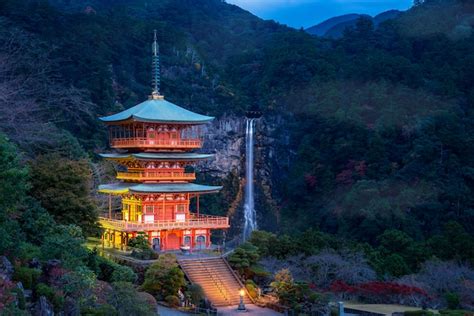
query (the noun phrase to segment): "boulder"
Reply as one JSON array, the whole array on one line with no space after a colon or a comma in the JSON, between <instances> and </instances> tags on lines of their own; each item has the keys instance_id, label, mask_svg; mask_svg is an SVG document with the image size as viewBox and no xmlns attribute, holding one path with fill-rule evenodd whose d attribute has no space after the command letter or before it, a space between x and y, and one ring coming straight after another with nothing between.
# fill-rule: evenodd
<instances>
[{"instance_id":1,"label":"boulder","mask_svg":"<svg viewBox=\"0 0 474 316\"><path fill-rule=\"evenodd\" d=\"M35 305L33 313L34 316L54 316L54 310L52 304L48 302L48 301L45 296L41 296L38 301Z\"/></svg>"},{"instance_id":2,"label":"boulder","mask_svg":"<svg viewBox=\"0 0 474 316\"><path fill-rule=\"evenodd\" d=\"M6 256L0 256L0 278L4 280L10 281L13 275L14 269L13 265L11 263Z\"/></svg>"}]
</instances>

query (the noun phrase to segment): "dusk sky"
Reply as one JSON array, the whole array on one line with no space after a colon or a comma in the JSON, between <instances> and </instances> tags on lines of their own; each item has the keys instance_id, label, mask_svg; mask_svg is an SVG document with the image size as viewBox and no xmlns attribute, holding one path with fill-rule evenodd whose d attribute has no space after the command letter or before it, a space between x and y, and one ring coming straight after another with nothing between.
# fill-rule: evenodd
<instances>
[{"instance_id":1,"label":"dusk sky","mask_svg":"<svg viewBox=\"0 0 474 316\"><path fill-rule=\"evenodd\" d=\"M340 15L351 13L362 13L371 15L375 15L384 11L392 9L405 10L412 6L413 0L228 0L225 2L237 5L264 19L272 19L279 22L296 28L312 26L329 18Z\"/></svg>"}]
</instances>

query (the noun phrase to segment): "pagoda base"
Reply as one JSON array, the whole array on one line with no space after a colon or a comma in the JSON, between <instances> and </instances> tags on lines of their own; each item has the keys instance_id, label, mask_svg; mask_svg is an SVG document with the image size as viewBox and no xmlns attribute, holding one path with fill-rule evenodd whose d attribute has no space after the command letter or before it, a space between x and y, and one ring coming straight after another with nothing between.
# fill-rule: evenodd
<instances>
[{"instance_id":1,"label":"pagoda base","mask_svg":"<svg viewBox=\"0 0 474 316\"><path fill-rule=\"evenodd\" d=\"M170 251L182 251L186 249L190 252L201 250L210 249L211 245L210 239L211 233L211 229L191 229L181 230L177 229L173 230L147 231L124 232L119 230L107 229L104 232L102 236L102 242L103 246L123 250L129 250L128 243L130 239L136 237L140 234L145 234L148 240L150 247L157 252Z\"/></svg>"}]
</instances>

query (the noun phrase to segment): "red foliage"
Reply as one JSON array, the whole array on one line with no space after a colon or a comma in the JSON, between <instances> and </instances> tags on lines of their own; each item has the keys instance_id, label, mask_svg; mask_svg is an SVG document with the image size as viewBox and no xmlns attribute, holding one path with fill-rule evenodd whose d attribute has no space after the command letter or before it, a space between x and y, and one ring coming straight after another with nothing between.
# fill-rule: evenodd
<instances>
[{"instance_id":1,"label":"red foliage","mask_svg":"<svg viewBox=\"0 0 474 316\"><path fill-rule=\"evenodd\" d=\"M15 298L11 291L15 286L13 283L7 280L0 278L0 311L4 308L9 304L13 302Z\"/></svg>"},{"instance_id":2,"label":"red foliage","mask_svg":"<svg viewBox=\"0 0 474 316\"><path fill-rule=\"evenodd\" d=\"M336 175L336 182L343 185L351 185L353 182L352 175L353 173L351 169L345 169Z\"/></svg>"},{"instance_id":3,"label":"red foliage","mask_svg":"<svg viewBox=\"0 0 474 316\"><path fill-rule=\"evenodd\" d=\"M367 170L367 166L365 161L359 161L355 163L355 165L354 169L361 177L365 176Z\"/></svg>"},{"instance_id":4,"label":"red foliage","mask_svg":"<svg viewBox=\"0 0 474 316\"><path fill-rule=\"evenodd\" d=\"M309 174L305 174L304 178L305 180L306 185L311 189L315 188L317 184L317 180L316 176Z\"/></svg>"},{"instance_id":5,"label":"red foliage","mask_svg":"<svg viewBox=\"0 0 474 316\"><path fill-rule=\"evenodd\" d=\"M332 283L330 287L330 292L340 293L344 293L361 295L370 297L371 296L392 296L396 295L400 296L409 295L414 295L428 296L427 292L420 288L415 287L396 283L388 282L374 281L360 284L352 286L347 284L343 281L338 280Z\"/></svg>"}]
</instances>

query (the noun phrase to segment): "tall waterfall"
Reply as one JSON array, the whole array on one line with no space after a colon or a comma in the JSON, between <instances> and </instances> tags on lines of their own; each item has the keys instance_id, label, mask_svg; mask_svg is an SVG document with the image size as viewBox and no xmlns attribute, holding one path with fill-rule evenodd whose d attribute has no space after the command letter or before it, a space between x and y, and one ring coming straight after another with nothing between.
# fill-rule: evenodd
<instances>
[{"instance_id":1,"label":"tall waterfall","mask_svg":"<svg viewBox=\"0 0 474 316\"><path fill-rule=\"evenodd\" d=\"M244 241L248 239L250 235L253 230L257 229L257 223L255 206L254 199L254 139L255 119L251 118L246 120L246 178L245 189L244 212L244 226L243 237Z\"/></svg>"}]
</instances>

